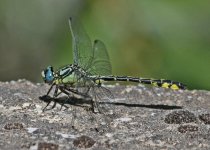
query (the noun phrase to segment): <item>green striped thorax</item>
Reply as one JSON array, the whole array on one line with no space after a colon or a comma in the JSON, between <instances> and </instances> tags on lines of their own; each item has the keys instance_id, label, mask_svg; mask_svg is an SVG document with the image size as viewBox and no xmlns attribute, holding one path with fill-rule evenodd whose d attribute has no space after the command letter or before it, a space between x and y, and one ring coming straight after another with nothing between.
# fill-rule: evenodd
<instances>
[{"instance_id":1,"label":"green striped thorax","mask_svg":"<svg viewBox=\"0 0 210 150\"><path fill-rule=\"evenodd\" d=\"M81 82L82 83L84 82L82 81L87 74L82 68L76 65L72 64L70 65L64 66L64 67L55 72L54 71L52 66L48 66L47 68L42 71L42 77L45 83L52 84L68 84L72 86L72 87L76 85L78 86Z\"/></svg>"}]
</instances>

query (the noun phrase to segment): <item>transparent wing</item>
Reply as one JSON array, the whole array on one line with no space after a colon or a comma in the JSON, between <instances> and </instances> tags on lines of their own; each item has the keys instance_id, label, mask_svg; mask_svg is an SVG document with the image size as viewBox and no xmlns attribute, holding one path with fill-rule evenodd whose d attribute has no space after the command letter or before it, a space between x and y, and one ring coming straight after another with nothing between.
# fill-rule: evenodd
<instances>
[{"instance_id":1,"label":"transparent wing","mask_svg":"<svg viewBox=\"0 0 210 150\"><path fill-rule=\"evenodd\" d=\"M112 74L112 70L110 61L108 53L104 43L103 42L99 40L95 40L94 43L93 47L94 53L94 55L90 70L89 72L94 75L94 74L99 75L110 75Z\"/></svg>"},{"instance_id":2,"label":"transparent wing","mask_svg":"<svg viewBox=\"0 0 210 150\"><path fill-rule=\"evenodd\" d=\"M93 50L91 41L89 37L83 28L81 23L78 20L71 18L70 17L69 22L70 28L72 36L73 48L73 54L74 64L76 64L83 68L84 69L89 68L93 59Z\"/></svg>"}]
</instances>

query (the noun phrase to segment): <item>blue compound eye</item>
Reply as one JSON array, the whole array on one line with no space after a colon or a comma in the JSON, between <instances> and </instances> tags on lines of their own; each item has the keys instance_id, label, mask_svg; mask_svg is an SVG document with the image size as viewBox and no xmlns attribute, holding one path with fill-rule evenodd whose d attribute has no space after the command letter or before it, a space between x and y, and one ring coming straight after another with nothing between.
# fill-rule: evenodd
<instances>
[{"instance_id":1,"label":"blue compound eye","mask_svg":"<svg viewBox=\"0 0 210 150\"><path fill-rule=\"evenodd\" d=\"M47 67L42 73L42 76L46 83L51 83L54 79L54 75L53 68L51 66Z\"/></svg>"}]
</instances>

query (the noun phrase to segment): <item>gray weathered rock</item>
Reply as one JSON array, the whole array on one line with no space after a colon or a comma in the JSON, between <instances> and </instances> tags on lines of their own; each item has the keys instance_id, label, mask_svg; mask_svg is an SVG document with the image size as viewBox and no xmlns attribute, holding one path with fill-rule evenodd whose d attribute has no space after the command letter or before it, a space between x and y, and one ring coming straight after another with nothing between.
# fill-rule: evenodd
<instances>
[{"instance_id":1,"label":"gray weathered rock","mask_svg":"<svg viewBox=\"0 0 210 150\"><path fill-rule=\"evenodd\" d=\"M75 98L70 101L65 96L55 100L57 102L54 108L50 109L54 105L53 101L45 112L42 111L46 105L49 98L45 97L39 98L41 96L45 95L50 86L43 84L34 84L25 80L18 80L20 81L0 82L0 124L1 128L0 135L0 149L40 149L44 148L53 149L75 149L79 148L100 149L210 149L210 92L206 91L196 91L180 90L176 91L167 89L138 86L120 86L118 85L106 87L111 91L115 98L109 103L101 103L101 108L108 105L109 110L103 114L99 113L94 113L88 109L89 103L87 100L85 101L80 98ZM60 102L64 102L65 106L61 108Z\"/></svg>"}]
</instances>

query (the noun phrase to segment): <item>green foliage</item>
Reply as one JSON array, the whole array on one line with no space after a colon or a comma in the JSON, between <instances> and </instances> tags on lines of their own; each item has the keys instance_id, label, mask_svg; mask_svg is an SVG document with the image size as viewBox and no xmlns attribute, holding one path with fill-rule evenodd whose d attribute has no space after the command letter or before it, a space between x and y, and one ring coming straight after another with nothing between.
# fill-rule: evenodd
<instances>
[{"instance_id":1,"label":"green foliage","mask_svg":"<svg viewBox=\"0 0 210 150\"><path fill-rule=\"evenodd\" d=\"M22 0L17 3L6 1L0 1L0 49L1 55L0 62L1 66L0 73L0 80L10 80L20 78L26 78L35 81L41 81L40 73L42 68L44 68L48 65L52 65L56 68L68 63L72 63L71 37L68 25L68 18L71 16L78 16L87 32L90 36L92 40L97 39L104 41L109 52L113 68L113 74L118 75L129 75L147 77L173 79L185 83L192 89L210 89L210 63L209 59L210 53L210 37L209 18L210 16L209 1L151 1L145 0L141 1L137 0L129 1L125 0L117 1L81 1L75 0L58 2L49 0L44 1L38 0L31 3L26 3Z\"/></svg>"}]
</instances>

